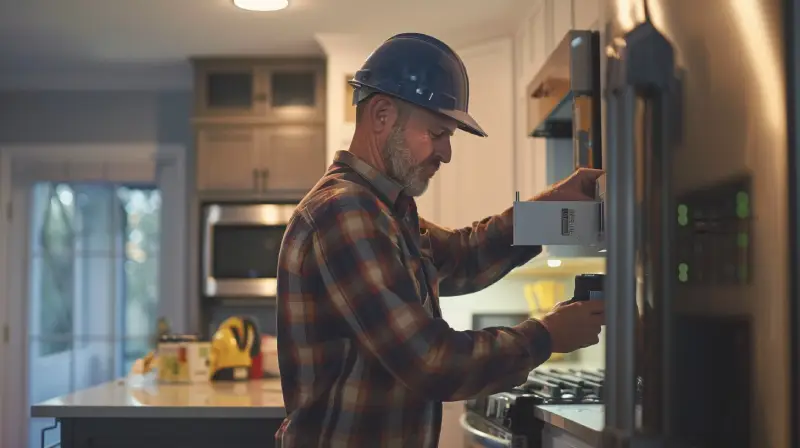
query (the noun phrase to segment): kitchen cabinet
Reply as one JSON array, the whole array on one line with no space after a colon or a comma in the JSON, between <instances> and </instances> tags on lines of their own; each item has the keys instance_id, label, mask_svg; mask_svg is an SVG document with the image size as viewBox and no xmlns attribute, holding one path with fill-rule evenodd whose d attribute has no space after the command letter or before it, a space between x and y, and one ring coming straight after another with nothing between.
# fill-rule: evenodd
<instances>
[{"instance_id":1,"label":"kitchen cabinet","mask_svg":"<svg viewBox=\"0 0 800 448\"><path fill-rule=\"evenodd\" d=\"M262 137L265 141L261 144L267 149L264 153L265 159L259 166L263 173L263 189L272 190L307 190L314 186L324 173L325 167L325 126L311 125L288 125L271 127L264 129Z\"/></svg>"},{"instance_id":2,"label":"kitchen cabinet","mask_svg":"<svg viewBox=\"0 0 800 448\"><path fill-rule=\"evenodd\" d=\"M195 107L194 114L196 123L323 123L325 119L325 60L309 59L218 59L197 59L193 60L195 79Z\"/></svg>"},{"instance_id":3,"label":"kitchen cabinet","mask_svg":"<svg viewBox=\"0 0 800 448\"><path fill-rule=\"evenodd\" d=\"M266 148L261 145L259 128L251 126L209 126L196 130L196 160L197 164L196 182L198 190L205 191L254 191L258 189L260 176L258 169L261 160L265 158Z\"/></svg>"},{"instance_id":4,"label":"kitchen cabinet","mask_svg":"<svg viewBox=\"0 0 800 448\"><path fill-rule=\"evenodd\" d=\"M208 125L198 127L196 134L197 190L204 192L237 192L255 194L277 190L282 191L299 191L311 188L324 172L325 155L324 146L324 125Z\"/></svg>"}]
</instances>

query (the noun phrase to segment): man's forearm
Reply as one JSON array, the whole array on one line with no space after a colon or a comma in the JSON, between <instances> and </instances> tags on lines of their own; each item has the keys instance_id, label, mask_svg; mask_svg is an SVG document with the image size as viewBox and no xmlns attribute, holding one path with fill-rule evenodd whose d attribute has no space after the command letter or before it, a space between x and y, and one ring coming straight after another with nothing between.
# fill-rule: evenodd
<instances>
[{"instance_id":1,"label":"man's forearm","mask_svg":"<svg viewBox=\"0 0 800 448\"><path fill-rule=\"evenodd\" d=\"M430 232L431 242L440 279L440 292L442 296L451 296L467 294L486 288L502 278L512 270L528 261L541 252L541 246L513 246L513 207L500 214L476 222L471 226L453 230L444 228L422 220L422 226Z\"/></svg>"}]
</instances>

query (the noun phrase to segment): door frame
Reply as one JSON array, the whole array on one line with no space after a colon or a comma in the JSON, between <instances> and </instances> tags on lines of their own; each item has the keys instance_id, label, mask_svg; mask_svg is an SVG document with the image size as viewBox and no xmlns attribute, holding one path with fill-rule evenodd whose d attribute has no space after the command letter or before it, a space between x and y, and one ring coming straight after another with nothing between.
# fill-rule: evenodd
<instances>
[{"instance_id":1,"label":"door frame","mask_svg":"<svg viewBox=\"0 0 800 448\"><path fill-rule=\"evenodd\" d=\"M16 189L11 166L18 160L55 163L69 161L95 164L100 161L122 162L149 161L155 163L157 183L162 191L162 200L172 204L162 210L162 243L159 278L161 296L170 299L160 301L159 314L170 320L174 331L184 332L188 330L191 303L188 294L188 264L189 232L184 232L189 223L190 197L187 166L187 146L180 144L143 143L113 143L109 144L24 144L0 145L0 286L0 367L0 421L0 447L23 446L27 435L27 420L31 403L27 403L27 372L29 345L27 330L27 305L24 299L27 288L18 276L10 275L10 270L19 264L11 261L26 259L27 245L12 244L14 217L25 211L11 209Z\"/></svg>"}]
</instances>

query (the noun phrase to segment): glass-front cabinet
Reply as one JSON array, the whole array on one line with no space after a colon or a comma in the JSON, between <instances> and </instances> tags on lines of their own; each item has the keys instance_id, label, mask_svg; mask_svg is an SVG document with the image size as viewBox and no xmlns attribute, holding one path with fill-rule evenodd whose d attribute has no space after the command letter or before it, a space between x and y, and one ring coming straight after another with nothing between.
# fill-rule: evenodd
<instances>
[{"instance_id":1,"label":"glass-front cabinet","mask_svg":"<svg viewBox=\"0 0 800 448\"><path fill-rule=\"evenodd\" d=\"M195 119L201 121L214 121L233 119L265 123L324 122L324 80L325 70L324 61L299 59L271 59L267 60L251 59L195 59Z\"/></svg>"}]
</instances>

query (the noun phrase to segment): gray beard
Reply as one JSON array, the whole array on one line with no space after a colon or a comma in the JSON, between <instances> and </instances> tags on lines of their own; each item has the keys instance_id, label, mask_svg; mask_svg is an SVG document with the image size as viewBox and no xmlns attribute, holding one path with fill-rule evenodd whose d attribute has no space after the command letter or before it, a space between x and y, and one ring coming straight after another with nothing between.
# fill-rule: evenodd
<instances>
[{"instance_id":1,"label":"gray beard","mask_svg":"<svg viewBox=\"0 0 800 448\"><path fill-rule=\"evenodd\" d=\"M429 181L423 174L424 166L415 166L411 153L406 144L402 127L394 127L391 132L387 140L383 153L383 160L387 170L387 174L394 180L402 185L405 193L410 196L417 197L422 195L428 187Z\"/></svg>"}]
</instances>

